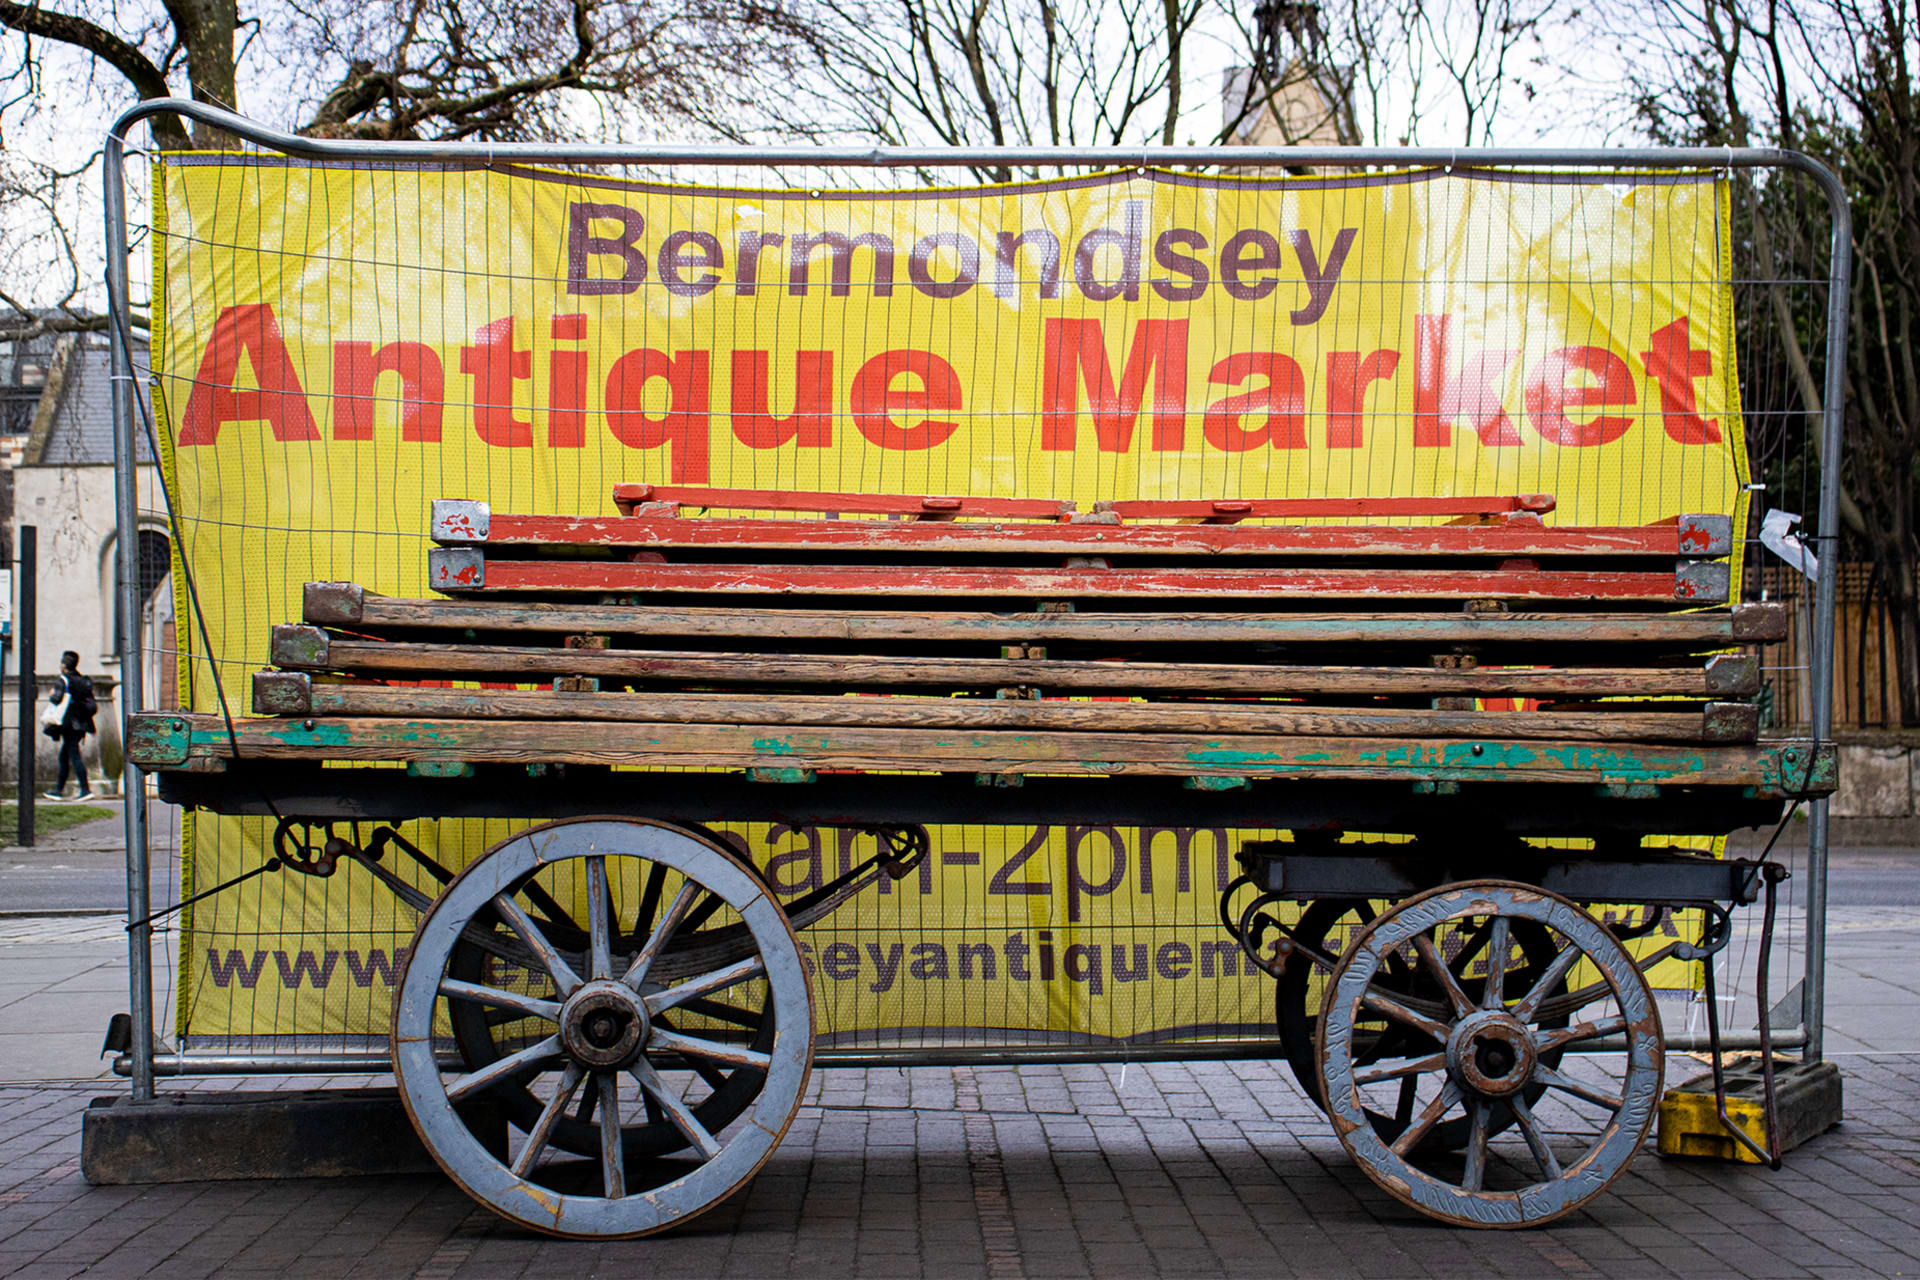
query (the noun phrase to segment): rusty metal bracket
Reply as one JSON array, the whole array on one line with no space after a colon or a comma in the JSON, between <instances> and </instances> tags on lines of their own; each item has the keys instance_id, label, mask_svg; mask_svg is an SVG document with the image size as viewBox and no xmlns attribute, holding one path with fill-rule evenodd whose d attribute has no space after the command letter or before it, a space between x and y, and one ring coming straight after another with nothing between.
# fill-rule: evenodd
<instances>
[{"instance_id":1,"label":"rusty metal bracket","mask_svg":"<svg viewBox=\"0 0 1920 1280\"><path fill-rule=\"evenodd\" d=\"M1777 901L1777 884L1791 875L1783 865L1771 862L1762 864L1765 897L1761 935L1756 971L1764 1119L1766 1144L1764 1148L1734 1123L1728 1112L1718 1012L1716 982L1711 962L1705 966L1703 992L1707 1006L1710 1053L1717 1117L1725 1133L1775 1172L1783 1165L1770 1022L1767 1005L1767 985L1770 969L1770 956Z\"/></svg>"},{"instance_id":2,"label":"rusty metal bracket","mask_svg":"<svg viewBox=\"0 0 1920 1280\"><path fill-rule=\"evenodd\" d=\"M1250 872L1234 879L1222 892L1220 909L1223 928L1239 945L1249 961L1274 978L1280 978L1290 960L1298 955L1325 971L1331 971L1334 962L1311 945L1301 942L1297 935L1265 908L1288 899L1283 894L1272 892L1259 893L1235 916L1231 909L1232 900L1241 888L1258 886L1259 880ZM1275 948L1276 958L1271 960L1261 953L1260 948L1269 931L1276 932Z\"/></svg>"},{"instance_id":3,"label":"rusty metal bracket","mask_svg":"<svg viewBox=\"0 0 1920 1280\"><path fill-rule=\"evenodd\" d=\"M283 817L276 825L272 837L275 858L284 866L299 873L325 879L334 874L341 851L333 847L339 842L334 838L332 824L319 824Z\"/></svg>"},{"instance_id":4,"label":"rusty metal bracket","mask_svg":"<svg viewBox=\"0 0 1920 1280\"><path fill-rule=\"evenodd\" d=\"M906 825L883 825L852 828L874 836L879 847L882 864L889 877L896 881L903 879L914 870L929 856L931 849L930 835L923 824Z\"/></svg>"}]
</instances>

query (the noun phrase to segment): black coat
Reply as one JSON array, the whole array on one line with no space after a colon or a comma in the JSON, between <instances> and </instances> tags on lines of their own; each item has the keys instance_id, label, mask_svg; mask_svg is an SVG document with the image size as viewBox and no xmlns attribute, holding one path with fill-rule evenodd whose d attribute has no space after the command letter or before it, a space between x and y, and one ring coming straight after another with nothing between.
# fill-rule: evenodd
<instances>
[{"instance_id":1,"label":"black coat","mask_svg":"<svg viewBox=\"0 0 1920 1280\"><path fill-rule=\"evenodd\" d=\"M93 684L90 678L78 673L70 675L63 673L57 678L49 702L58 702L63 695L71 695L62 727L65 732L87 735L95 733ZM91 709L82 710L83 705Z\"/></svg>"}]
</instances>

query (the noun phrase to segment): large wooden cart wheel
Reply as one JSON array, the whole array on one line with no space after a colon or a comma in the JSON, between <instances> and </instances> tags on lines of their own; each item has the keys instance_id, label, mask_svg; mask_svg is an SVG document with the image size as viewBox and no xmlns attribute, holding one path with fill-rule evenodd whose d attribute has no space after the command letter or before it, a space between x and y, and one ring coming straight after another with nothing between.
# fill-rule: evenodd
<instances>
[{"instance_id":1,"label":"large wooden cart wheel","mask_svg":"<svg viewBox=\"0 0 1920 1280\"><path fill-rule=\"evenodd\" d=\"M1372 922L1351 944L1334 970L1318 1034L1322 1093L1341 1141L1365 1173L1391 1195L1433 1217L1460 1225L1509 1228L1542 1225L1585 1205L1623 1172L1644 1139L1662 1088L1663 1052L1658 1016L1644 975L1606 926L1569 900L1516 882L1484 881L1451 885L1404 901ZM1514 930L1532 925L1546 929L1557 951L1550 963L1525 984L1496 964L1476 992L1457 982L1436 939L1484 928L1490 957L1508 957ZM1411 956L1446 993L1445 1006L1433 1015L1410 1008L1382 981L1389 956ZM1419 1051L1362 1062L1356 1052L1357 1029L1381 1017L1421 1034ZM1384 1138L1369 1118L1410 1079L1415 1080L1417 1106L1411 1122L1394 1137ZM1623 1035L1625 1056L1598 1056L1562 1071L1548 1057L1584 1040ZM1451 1116L1465 1116L1470 1131L1463 1151L1452 1155L1422 1144L1425 1136ZM1554 1104L1570 1104L1558 1118L1542 1114L1548 1102L1528 1103L1529 1093L1541 1084ZM1519 1136L1496 1149L1491 1140L1501 1121L1510 1121ZM1586 984L1565 992L1568 977Z\"/></svg>"},{"instance_id":2,"label":"large wooden cart wheel","mask_svg":"<svg viewBox=\"0 0 1920 1280\"><path fill-rule=\"evenodd\" d=\"M646 1235L687 1221L743 1186L770 1156L799 1106L809 1072L813 1033L810 984L789 922L762 882L727 849L677 828L641 821L586 819L535 827L498 845L456 877L422 920L396 998L391 1051L404 1103L424 1144L446 1173L483 1204L511 1221L554 1236L601 1239ZM471 1017L475 1008L493 1012L499 1025L520 1030L513 1048L476 1069L444 1073L434 1051L448 1023ZM495 1155L456 1107L495 1094L514 1124L505 1158ZM557 915L583 920L578 951L555 944ZM454 955L477 949L491 957L478 979ZM520 1100L530 1096L540 1104L530 1121Z\"/></svg>"}]
</instances>

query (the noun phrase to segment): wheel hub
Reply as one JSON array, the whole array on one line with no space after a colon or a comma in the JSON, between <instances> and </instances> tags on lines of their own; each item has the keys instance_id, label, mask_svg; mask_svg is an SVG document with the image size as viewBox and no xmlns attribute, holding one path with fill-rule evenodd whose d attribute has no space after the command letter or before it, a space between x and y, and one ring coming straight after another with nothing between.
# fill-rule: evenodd
<instances>
[{"instance_id":1,"label":"wheel hub","mask_svg":"<svg viewBox=\"0 0 1920 1280\"><path fill-rule=\"evenodd\" d=\"M650 1035L650 1022L640 996L623 983L609 979L598 979L583 983L563 1005L559 1019L559 1034L563 1050L574 1062L594 1070L620 1069L636 1061Z\"/></svg>"},{"instance_id":2,"label":"wheel hub","mask_svg":"<svg viewBox=\"0 0 1920 1280\"><path fill-rule=\"evenodd\" d=\"M1530 1081L1537 1059L1537 1050L1527 1025L1503 1010L1484 1010L1460 1020L1449 1038L1446 1051L1449 1071L1453 1079L1467 1092L1486 1098L1504 1098L1521 1092Z\"/></svg>"}]
</instances>

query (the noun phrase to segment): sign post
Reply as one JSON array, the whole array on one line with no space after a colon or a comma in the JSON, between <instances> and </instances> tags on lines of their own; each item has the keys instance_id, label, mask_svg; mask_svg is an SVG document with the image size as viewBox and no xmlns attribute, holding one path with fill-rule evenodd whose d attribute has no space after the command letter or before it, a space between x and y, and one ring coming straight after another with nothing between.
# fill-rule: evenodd
<instances>
[{"instance_id":1,"label":"sign post","mask_svg":"<svg viewBox=\"0 0 1920 1280\"><path fill-rule=\"evenodd\" d=\"M35 596L36 588L37 526L23 525L19 531L19 642L17 811L18 815L18 845L29 848L34 844L36 787L35 768L35 735L38 731L37 704Z\"/></svg>"}]
</instances>

